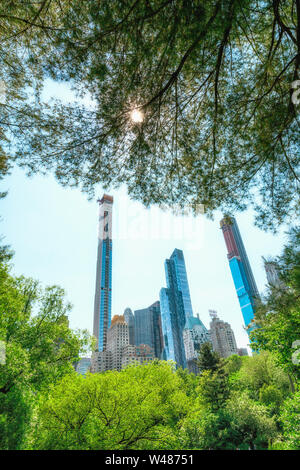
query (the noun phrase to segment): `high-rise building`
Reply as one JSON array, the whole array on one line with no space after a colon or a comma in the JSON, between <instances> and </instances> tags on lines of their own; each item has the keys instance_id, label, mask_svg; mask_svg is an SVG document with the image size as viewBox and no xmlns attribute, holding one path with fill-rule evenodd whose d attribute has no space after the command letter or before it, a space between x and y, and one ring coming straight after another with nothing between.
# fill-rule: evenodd
<instances>
[{"instance_id":1,"label":"high-rise building","mask_svg":"<svg viewBox=\"0 0 300 470\"><path fill-rule=\"evenodd\" d=\"M127 323L126 323L123 315L115 315L111 321L111 325L107 333L106 349L101 351L95 351L92 356L91 372L103 372L107 370L116 370L120 371L122 367L122 358L123 348L129 345L129 331Z\"/></svg>"},{"instance_id":2,"label":"high-rise building","mask_svg":"<svg viewBox=\"0 0 300 470\"><path fill-rule=\"evenodd\" d=\"M183 301L184 311L186 319L189 317L193 317L193 311L191 301L186 269L183 251L178 249L175 249L172 254L170 260L166 260L166 265L173 263L171 269L166 268L167 286L173 286L177 288L181 292ZM173 273L173 266L175 271L175 276Z\"/></svg>"},{"instance_id":3,"label":"high-rise building","mask_svg":"<svg viewBox=\"0 0 300 470\"><path fill-rule=\"evenodd\" d=\"M90 369L92 373L100 372L104 372L108 370L114 369L112 361L112 352L109 350L105 350L101 351L94 351L92 354L91 363L91 367Z\"/></svg>"},{"instance_id":4,"label":"high-rise building","mask_svg":"<svg viewBox=\"0 0 300 470\"><path fill-rule=\"evenodd\" d=\"M279 270L278 265L275 261L271 260L272 261L268 261L263 257L261 258L263 258L266 275L269 286L273 287L274 288L281 289L285 287L284 282L280 279L279 274Z\"/></svg>"},{"instance_id":5,"label":"high-rise building","mask_svg":"<svg viewBox=\"0 0 300 470\"><path fill-rule=\"evenodd\" d=\"M232 217L226 216L220 222L228 252L227 256L239 302L245 325L249 332L254 325L255 299L259 299L259 294L257 288L247 255L244 246L236 220Z\"/></svg>"},{"instance_id":6,"label":"high-rise building","mask_svg":"<svg viewBox=\"0 0 300 470\"><path fill-rule=\"evenodd\" d=\"M115 370L119 371L124 367L132 363L139 364L144 364L148 363L154 359L154 350L149 345L143 344L137 346L129 344L129 328L123 315L115 315L111 321L111 325L108 331L107 338L106 350L100 351L95 351L92 356L91 367L91 372L104 372L108 370Z\"/></svg>"},{"instance_id":7,"label":"high-rise building","mask_svg":"<svg viewBox=\"0 0 300 470\"><path fill-rule=\"evenodd\" d=\"M124 318L126 323L127 323L129 330L129 344L131 345L135 345L135 319L132 311L130 308L126 308L124 311Z\"/></svg>"},{"instance_id":8,"label":"high-rise building","mask_svg":"<svg viewBox=\"0 0 300 470\"><path fill-rule=\"evenodd\" d=\"M223 321L218 318L216 311L210 310L209 312L212 319L210 323L210 336L212 343L214 351L218 352L221 357L226 358L234 354L238 354L238 350L237 347L234 333L229 323Z\"/></svg>"},{"instance_id":9,"label":"high-rise building","mask_svg":"<svg viewBox=\"0 0 300 470\"><path fill-rule=\"evenodd\" d=\"M111 306L112 284L112 215L113 197L104 194L101 200L98 200L100 206L99 213L98 253L97 256L96 282L94 308L94 320L93 333L97 340L97 349L101 351L105 350L107 341L107 333L110 326L111 318Z\"/></svg>"},{"instance_id":10,"label":"high-rise building","mask_svg":"<svg viewBox=\"0 0 300 470\"><path fill-rule=\"evenodd\" d=\"M192 373L198 374L199 372L196 363L200 349L202 344L209 342L211 342L210 335L204 324L203 324L198 315L195 317L188 317L183 331L183 337L187 367Z\"/></svg>"},{"instance_id":11,"label":"high-rise building","mask_svg":"<svg viewBox=\"0 0 300 470\"><path fill-rule=\"evenodd\" d=\"M121 370L122 366L122 356L123 348L129 344L129 329L123 315L115 315L112 320L110 329L108 330L107 339L107 349L111 351L112 357L112 369Z\"/></svg>"},{"instance_id":12,"label":"high-rise building","mask_svg":"<svg viewBox=\"0 0 300 470\"><path fill-rule=\"evenodd\" d=\"M150 346L154 351L155 357L160 358L162 353L163 344L161 324L160 303L158 301L153 304L147 308L134 311L134 323L135 345L138 346L142 344Z\"/></svg>"},{"instance_id":13,"label":"high-rise building","mask_svg":"<svg viewBox=\"0 0 300 470\"><path fill-rule=\"evenodd\" d=\"M192 317L193 315L188 282L184 258L182 250L175 249L170 258L165 261L165 269L167 288L162 288L160 292L161 317L164 346L163 358L167 360L171 360L175 361L178 367L186 368L186 362L183 338L183 330L185 326L187 318Z\"/></svg>"},{"instance_id":14,"label":"high-rise building","mask_svg":"<svg viewBox=\"0 0 300 470\"><path fill-rule=\"evenodd\" d=\"M157 301L149 307L150 312L152 313L153 323L154 342L153 347L155 357L161 359L162 355L163 347L163 336L162 331L161 316L160 303L161 302Z\"/></svg>"}]
</instances>

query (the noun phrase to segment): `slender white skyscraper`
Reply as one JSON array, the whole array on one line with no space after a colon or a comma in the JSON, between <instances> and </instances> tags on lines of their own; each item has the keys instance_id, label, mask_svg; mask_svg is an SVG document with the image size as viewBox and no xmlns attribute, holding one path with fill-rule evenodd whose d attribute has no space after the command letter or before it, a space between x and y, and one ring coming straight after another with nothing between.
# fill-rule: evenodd
<instances>
[{"instance_id":1,"label":"slender white skyscraper","mask_svg":"<svg viewBox=\"0 0 300 470\"><path fill-rule=\"evenodd\" d=\"M112 284L112 217L113 197L104 194L101 200L98 200L100 208L99 213L98 253L97 256L96 282L94 308L94 320L93 333L97 340L97 348L100 352L106 349L107 339L107 334L111 321L111 306Z\"/></svg>"}]
</instances>

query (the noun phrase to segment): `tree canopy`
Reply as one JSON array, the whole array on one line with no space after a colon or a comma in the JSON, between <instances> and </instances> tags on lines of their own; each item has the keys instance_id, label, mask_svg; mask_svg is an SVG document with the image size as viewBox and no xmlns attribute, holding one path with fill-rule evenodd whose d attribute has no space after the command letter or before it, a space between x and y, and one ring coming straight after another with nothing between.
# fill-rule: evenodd
<instances>
[{"instance_id":1,"label":"tree canopy","mask_svg":"<svg viewBox=\"0 0 300 470\"><path fill-rule=\"evenodd\" d=\"M69 328L67 314L72 306L66 301L64 290L57 286L42 288L37 281L29 278L11 276L8 264L1 260L0 265L0 414L0 448L7 449L19 449L22 444L32 416L33 407L39 393L54 384L66 375L74 373L73 364L79 356L92 346L90 336L87 331L75 332Z\"/></svg>"},{"instance_id":2,"label":"tree canopy","mask_svg":"<svg viewBox=\"0 0 300 470\"><path fill-rule=\"evenodd\" d=\"M156 204L172 207L175 203L196 213L204 207L209 215L217 208L228 211L243 209L251 202L258 213L257 224L273 228L287 218L299 213L299 123L297 101L293 97L300 61L300 0L236 1L168 0L93 2L46 0L38 2L12 2L5 0L0 5L2 78L7 88L7 100L1 104L3 149L31 172L53 170L61 184L78 185L91 195L98 182L107 187L126 183L130 195L147 205ZM41 86L45 77L68 82L80 98L92 98L92 106L77 103L45 105L40 100ZM137 123L130 117L133 110L141 112ZM28 99L28 90L34 90Z\"/></svg>"}]
</instances>

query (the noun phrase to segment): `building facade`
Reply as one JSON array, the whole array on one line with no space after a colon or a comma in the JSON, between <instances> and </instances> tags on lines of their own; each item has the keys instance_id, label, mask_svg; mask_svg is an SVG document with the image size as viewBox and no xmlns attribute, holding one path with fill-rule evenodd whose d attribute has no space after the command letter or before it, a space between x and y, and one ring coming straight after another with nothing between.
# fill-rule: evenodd
<instances>
[{"instance_id":1,"label":"building facade","mask_svg":"<svg viewBox=\"0 0 300 470\"><path fill-rule=\"evenodd\" d=\"M175 249L170 258L165 261L165 269L167 288L162 288L160 292L161 318L164 347L162 359L175 361L178 367L186 368L186 361L183 337L183 332L187 318L193 317L193 313L185 264L184 258L182 250Z\"/></svg>"},{"instance_id":2,"label":"building facade","mask_svg":"<svg viewBox=\"0 0 300 470\"><path fill-rule=\"evenodd\" d=\"M107 335L107 350L111 351L112 363L112 369L121 370L122 366L122 358L123 348L129 345L129 329L123 315L115 315L112 320L110 328Z\"/></svg>"},{"instance_id":3,"label":"building facade","mask_svg":"<svg viewBox=\"0 0 300 470\"><path fill-rule=\"evenodd\" d=\"M183 340L184 344L187 367L192 373L198 374L199 372L196 363L201 346L205 343L209 342L211 343L210 335L204 324L203 324L198 314L197 317L190 317L187 319L185 327L183 331Z\"/></svg>"},{"instance_id":4,"label":"building facade","mask_svg":"<svg viewBox=\"0 0 300 470\"><path fill-rule=\"evenodd\" d=\"M91 363L91 367L90 369L92 373L103 372L114 369L113 365L112 356L112 352L109 350L105 350L103 351L96 351L92 353Z\"/></svg>"},{"instance_id":5,"label":"building facade","mask_svg":"<svg viewBox=\"0 0 300 470\"><path fill-rule=\"evenodd\" d=\"M129 328L123 315L115 315L111 321L111 325L108 331L107 338L106 350L102 351L95 351L92 356L91 373L104 372L108 370L115 370L119 371L124 367L132 363L139 364L148 363L154 359L154 350L148 345L142 344L138 346L129 344Z\"/></svg>"},{"instance_id":6,"label":"building facade","mask_svg":"<svg viewBox=\"0 0 300 470\"><path fill-rule=\"evenodd\" d=\"M263 257L264 266L268 283L270 287L276 288L279 289L283 289L285 286L284 282L280 279L279 275L279 271L278 264L274 261L268 261Z\"/></svg>"},{"instance_id":7,"label":"building facade","mask_svg":"<svg viewBox=\"0 0 300 470\"><path fill-rule=\"evenodd\" d=\"M232 217L227 216L222 219L220 223L227 249L227 255L231 272L235 287L246 328L249 333L254 326L255 301L259 298L259 294L251 268L238 227L236 220Z\"/></svg>"},{"instance_id":8,"label":"building facade","mask_svg":"<svg viewBox=\"0 0 300 470\"><path fill-rule=\"evenodd\" d=\"M130 364L148 364L155 359L153 348L144 344L140 344L142 345L136 346L128 345L123 348L122 359L122 369Z\"/></svg>"},{"instance_id":9,"label":"building facade","mask_svg":"<svg viewBox=\"0 0 300 470\"><path fill-rule=\"evenodd\" d=\"M210 324L210 336L213 348L214 351L218 352L221 357L226 358L234 354L238 354L238 350L237 347L234 333L229 323L223 321L218 318L216 311L210 310L211 321Z\"/></svg>"},{"instance_id":10,"label":"building facade","mask_svg":"<svg viewBox=\"0 0 300 470\"><path fill-rule=\"evenodd\" d=\"M162 353L163 345L161 322L160 302L158 301L153 304L147 308L134 311L134 325L135 345L138 346L142 344L150 346L154 351L155 357L160 358Z\"/></svg>"},{"instance_id":11,"label":"building facade","mask_svg":"<svg viewBox=\"0 0 300 470\"><path fill-rule=\"evenodd\" d=\"M98 200L99 204L99 221L98 244L95 293L94 308L94 320L93 333L97 340L97 350L102 351L106 349L107 335L111 320L112 279L112 217L113 197L104 194L101 200Z\"/></svg>"},{"instance_id":12,"label":"building facade","mask_svg":"<svg viewBox=\"0 0 300 470\"><path fill-rule=\"evenodd\" d=\"M129 330L129 344L131 345L135 345L135 319L132 311L130 308L126 308L124 311L124 318L126 323L127 323Z\"/></svg>"}]
</instances>

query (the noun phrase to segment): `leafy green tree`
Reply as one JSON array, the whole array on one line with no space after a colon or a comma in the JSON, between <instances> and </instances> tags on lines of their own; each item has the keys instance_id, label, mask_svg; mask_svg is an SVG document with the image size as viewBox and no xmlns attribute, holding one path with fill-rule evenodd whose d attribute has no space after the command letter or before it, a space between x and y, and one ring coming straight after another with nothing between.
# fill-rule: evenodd
<instances>
[{"instance_id":1,"label":"leafy green tree","mask_svg":"<svg viewBox=\"0 0 300 470\"><path fill-rule=\"evenodd\" d=\"M235 450L237 447L237 434L231 429L231 418L228 412L223 409L221 409L216 413L204 407L199 407L201 408L194 409L183 422L181 430L182 434L183 448L207 450Z\"/></svg>"},{"instance_id":2,"label":"leafy green tree","mask_svg":"<svg viewBox=\"0 0 300 470\"><path fill-rule=\"evenodd\" d=\"M238 439L238 447L247 445L252 451L256 448L268 448L269 441L273 438L275 438L278 433L274 418L270 418L266 407L250 399L248 395L239 392L234 394L228 402L226 408L230 415L231 421L231 428L237 433Z\"/></svg>"},{"instance_id":3,"label":"leafy green tree","mask_svg":"<svg viewBox=\"0 0 300 470\"><path fill-rule=\"evenodd\" d=\"M213 411L217 411L222 408L225 404L229 396L229 391L228 376L222 371L215 372L209 371L204 371L200 378L200 383L198 389L199 397L199 401L207 407Z\"/></svg>"},{"instance_id":4,"label":"leafy green tree","mask_svg":"<svg viewBox=\"0 0 300 470\"><path fill-rule=\"evenodd\" d=\"M62 115L62 108L59 104L51 106L41 101L41 94L43 85L44 75L39 57L49 48L49 44L53 43L51 33L57 31L62 25L60 20L62 12L57 1L48 0L19 2L6 0L0 2L0 141L0 177L6 174L11 168L14 161L14 152L12 147L26 145L28 158L27 171L37 171L39 167L44 166L46 162L37 164L34 155L39 153L37 134L44 135L55 133L59 136L62 123L64 119ZM66 13L69 1L62 1L61 6ZM24 163L20 160L20 165Z\"/></svg>"},{"instance_id":5,"label":"leafy green tree","mask_svg":"<svg viewBox=\"0 0 300 470\"><path fill-rule=\"evenodd\" d=\"M166 362L157 362L149 365L129 366L120 372L114 371L109 371L99 374L89 374L84 378L80 376L66 376L58 385L51 387L50 393L46 393L40 402L37 414L37 422L32 441L33 448L44 449L112 449L116 450L131 449L171 449L178 448L177 428L180 421L187 413L192 403L184 391L181 375L176 373L171 365Z\"/></svg>"},{"instance_id":6,"label":"leafy green tree","mask_svg":"<svg viewBox=\"0 0 300 470\"><path fill-rule=\"evenodd\" d=\"M235 354L226 358L225 365L225 369L226 371L229 375L239 371L242 366L243 362L243 357L242 357Z\"/></svg>"},{"instance_id":7,"label":"leafy green tree","mask_svg":"<svg viewBox=\"0 0 300 470\"><path fill-rule=\"evenodd\" d=\"M209 215L217 208L227 211L244 209L248 203L253 204L259 217L258 223L265 227L275 227L287 217L299 214L299 137L298 110L293 95L300 62L298 33L300 18L299 0L252 1L248 0L169 0L94 2L51 0L16 2L5 0L0 5L1 39L1 76L7 88L7 100L1 106L2 152L13 157L30 172L52 170L62 184L78 185L90 194L100 181L105 187L126 183L130 195L146 204L187 207L195 213L204 205ZM76 104L64 105L57 103L52 106L41 103L41 87L45 76L70 83L79 97L92 98L93 107ZM133 109L143 115L136 122L131 118Z\"/></svg>"},{"instance_id":8,"label":"leafy green tree","mask_svg":"<svg viewBox=\"0 0 300 470\"><path fill-rule=\"evenodd\" d=\"M197 387L199 384L199 380L197 376L193 373L192 373L187 369L177 368L176 372L178 376L181 380L182 381L184 390L187 395L187 396L195 398L197 395Z\"/></svg>"},{"instance_id":9,"label":"leafy green tree","mask_svg":"<svg viewBox=\"0 0 300 470\"><path fill-rule=\"evenodd\" d=\"M67 315L71 307L65 300L65 295L63 290L57 286L47 287L43 290L36 281L22 277L15 278L10 274L8 265L2 261L0 265L0 338L1 344L4 348L4 356L0 364L0 422L1 448L17 449L22 447L30 422L33 405L38 393L48 388L50 384L54 383L67 374L75 373L72 364L78 357L80 352L84 352L91 344L88 332L74 332L69 329Z\"/></svg>"},{"instance_id":10,"label":"leafy green tree","mask_svg":"<svg viewBox=\"0 0 300 470\"><path fill-rule=\"evenodd\" d=\"M220 367L222 362L220 357L218 353L214 351L213 352L212 345L208 342L201 345L196 363L198 368L200 372L208 370L213 371L217 371Z\"/></svg>"},{"instance_id":11,"label":"leafy green tree","mask_svg":"<svg viewBox=\"0 0 300 470\"><path fill-rule=\"evenodd\" d=\"M282 395L282 400L291 392L290 387L289 379L287 374L282 368L277 365L273 355L265 351L263 351L258 354L255 354L251 357L247 357L243 358L243 363L239 371L234 374L234 379L231 383L233 389L247 391L250 397L255 400L259 400L261 389L271 386L278 390Z\"/></svg>"},{"instance_id":12,"label":"leafy green tree","mask_svg":"<svg viewBox=\"0 0 300 470\"><path fill-rule=\"evenodd\" d=\"M229 392L228 374L225 370L225 361L221 358L217 352L213 351L211 343L204 343L200 349L196 363L201 374L198 388L199 398L200 401L214 411L220 409L224 404L228 398Z\"/></svg>"},{"instance_id":13,"label":"leafy green tree","mask_svg":"<svg viewBox=\"0 0 300 470\"><path fill-rule=\"evenodd\" d=\"M276 440L273 444L271 448L273 449L300 450L300 392L298 391L286 400L282 406L280 417L281 422L283 429L283 435L281 440Z\"/></svg>"},{"instance_id":14,"label":"leafy green tree","mask_svg":"<svg viewBox=\"0 0 300 470\"><path fill-rule=\"evenodd\" d=\"M276 414L277 416L279 413L280 407L282 404L284 400L283 392L274 385L268 385L264 384L260 389L259 394L259 402L264 404L264 405L268 407L272 415Z\"/></svg>"},{"instance_id":15,"label":"leafy green tree","mask_svg":"<svg viewBox=\"0 0 300 470\"><path fill-rule=\"evenodd\" d=\"M238 392L223 400L222 405L217 408L212 408L210 404L203 400L203 390L201 390L197 401L194 407L182 423L182 439L185 444L184 448L214 450L229 450L242 449L267 448L269 440L277 436L278 432L274 418L270 418L267 408L251 399L247 394ZM214 395L211 390L211 397Z\"/></svg>"},{"instance_id":16,"label":"leafy green tree","mask_svg":"<svg viewBox=\"0 0 300 470\"><path fill-rule=\"evenodd\" d=\"M259 328L255 329L251 334L254 349L271 351L277 361L289 374L292 388L295 388L297 381L300 377L299 356L297 360L297 351L293 347L296 342L300 340L300 227L296 226L290 231L289 240L282 253L276 260L280 277L285 286L278 289L270 288L265 298L257 310L255 316L255 320Z\"/></svg>"}]
</instances>

